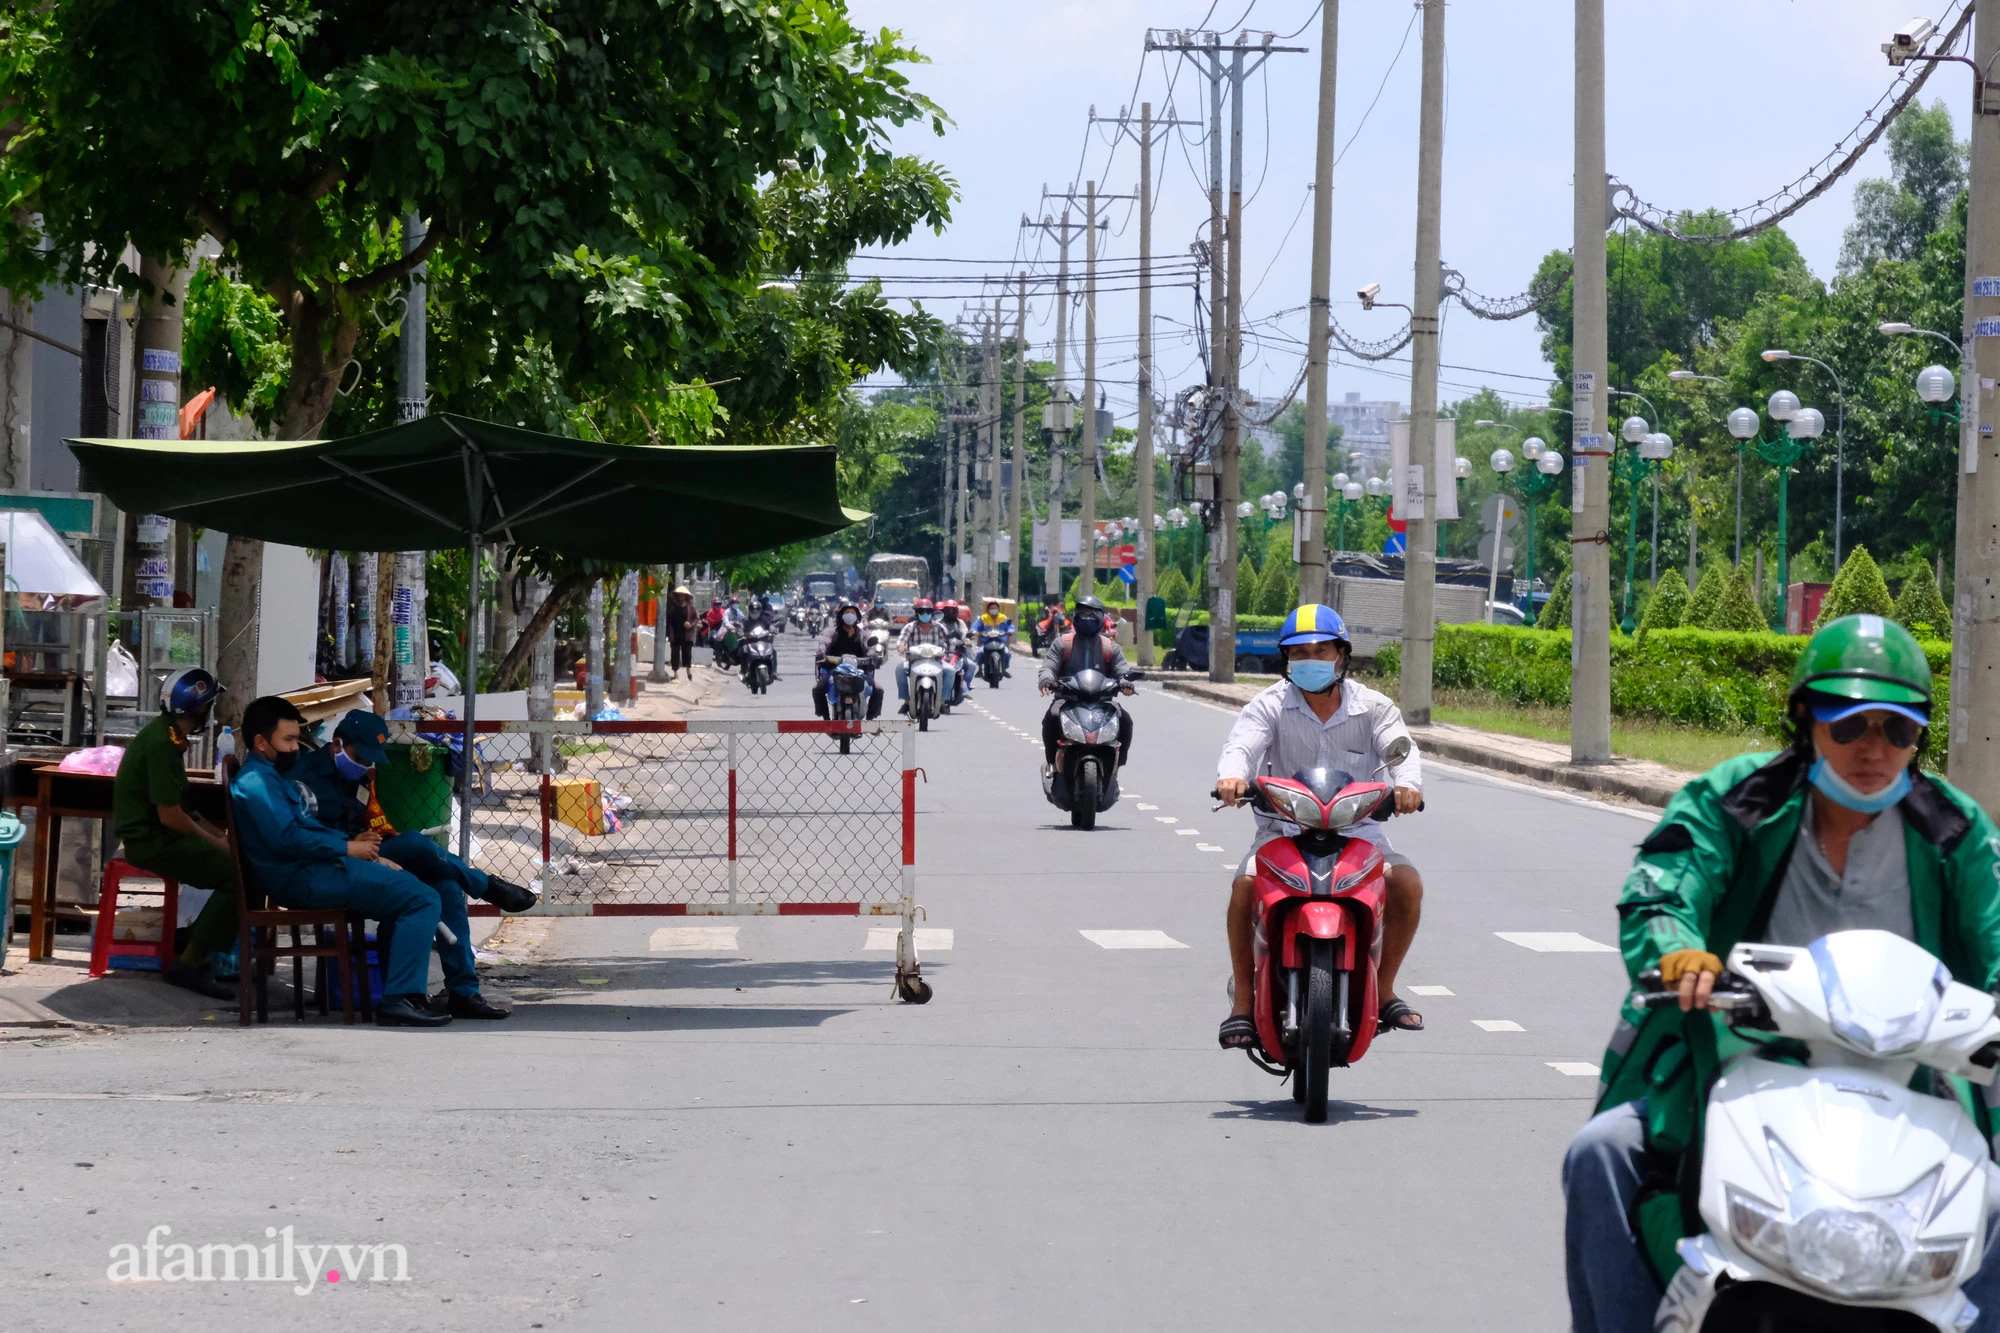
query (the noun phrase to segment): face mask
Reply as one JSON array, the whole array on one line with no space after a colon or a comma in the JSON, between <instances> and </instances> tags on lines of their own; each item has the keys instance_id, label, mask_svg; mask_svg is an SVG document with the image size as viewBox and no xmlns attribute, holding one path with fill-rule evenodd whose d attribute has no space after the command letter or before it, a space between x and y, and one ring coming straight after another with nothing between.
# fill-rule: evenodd
<instances>
[{"instance_id":1,"label":"face mask","mask_svg":"<svg viewBox=\"0 0 2000 1333\"><path fill-rule=\"evenodd\" d=\"M842 613L841 619L844 624L851 626L857 623L858 617L854 612Z\"/></svg>"},{"instance_id":2,"label":"face mask","mask_svg":"<svg viewBox=\"0 0 2000 1333\"><path fill-rule=\"evenodd\" d=\"M1832 769L1824 758L1818 758L1809 771L1808 778L1815 788L1839 805L1856 812L1872 814L1881 812L1900 801L1912 791L1912 783L1907 770L1899 771L1895 779L1879 793L1861 793Z\"/></svg>"},{"instance_id":3,"label":"face mask","mask_svg":"<svg viewBox=\"0 0 2000 1333\"><path fill-rule=\"evenodd\" d=\"M922 623L929 623L932 619L931 613L919 613L917 617L918 621Z\"/></svg>"},{"instance_id":4,"label":"face mask","mask_svg":"<svg viewBox=\"0 0 2000 1333\"><path fill-rule=\"evenodd\" d=\"M1323 660L1301 660L1290 663L1289 674L1292 681L1303 691L1316 694L1329 690L1342 679L1344 673L1337 662Z\"/></svg>"},{"instance_id":5,"label":"face mask","mask_svg":"<svg viewBox=\"0 0 2000 1333\"><path fill-rule=\"evenodd\" d=\"M369 771L369 766L358 763L343 750L334 752L333 759L337 771L347 780L358 783L366 777Z\"/></svg>"},{"instance_id":6,"label":"face mask","mask_svg":"<svg viewBox=\"0 0 2000 1333\"><path fill-rule=\"evenodd\" d=\"M1079 615L1074 622L1074 627L1077 633L1088 636L1098 635L1102 627L1101 620L1093 615Z\"/></svg>"},{"instance_id":7,"label":"face mask","mask_svg":"<svg viewBox=\"0 0 2000 1333\"><path fill-rule=\"evenodd\" d=\"M273 766L281 773L288 772L297 763L298 755L297 750L277 752L272 759Z\"/></svg>"}]
</instances>

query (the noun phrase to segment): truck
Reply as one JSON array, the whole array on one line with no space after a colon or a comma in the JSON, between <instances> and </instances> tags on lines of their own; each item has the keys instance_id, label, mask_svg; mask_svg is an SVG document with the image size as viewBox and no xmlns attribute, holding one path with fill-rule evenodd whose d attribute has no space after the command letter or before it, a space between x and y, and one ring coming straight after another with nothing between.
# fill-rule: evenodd
<instances>
[{"instance_id":1,"label":"truck","mask_svg":"<svg viewBox=\"0 0 2000 1333\"><path fill-rule=\"evenodd\" d=\"M863 578L864 591L870 600L879 600L878 586L885 580L907 581L916 584L916 597L930 598L932 585L929 562L921 557L897 554L881 553L870 557L865 567Z\"/></svg>"},{"instance_id":2,"label":"truck","mask_svg":"<svg viewBox=\"0 0 2000 1333\"><path fill-rule=\"evenodd\" d=\"M804 596L824 601L831 601L839 597L841 590L841 579L837 573L830 571L821 571L804 574L801 584Z\"/></svg>"}]
</instances>

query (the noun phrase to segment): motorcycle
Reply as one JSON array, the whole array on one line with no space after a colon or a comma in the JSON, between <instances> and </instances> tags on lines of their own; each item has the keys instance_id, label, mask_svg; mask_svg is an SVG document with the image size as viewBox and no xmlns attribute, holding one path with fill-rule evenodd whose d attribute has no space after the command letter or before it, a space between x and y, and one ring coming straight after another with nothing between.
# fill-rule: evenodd
<instances>
[{"instance_id":1,"label":"motorcycle","mask_svg":"<svg viewBox=\"0 0 2000 1333\"><path fill-rule=\"evenodd\" d=\"M833 721L858 723L865 719L875 684L856 656L848 654L840 657L828 670L829 681L828 698L830 715ZM851 734L843 734L838 737L839 751L843 755L850 754Z\"/></svg>"},{"instance_id":2,"label":"motorcycle","mask_svg":"<svg viewBox=\"0 0 2000 1333\"><path fill-rule=\"evenodd\" d=\"M1127 688L1118 681L1092 669L1055 681L1051 692L1061 699L1056 759L1044 777L1045 799L1070 813L1073 828L1093 830L1097 814L1114 806L1119 798L1119 725L1122 711L1115 697ZM1140 679L1136 671L1129 679Z\"/></svg>"},{"instance_id":3,"label":"motorcycle","mask_svg":"<svg viewBox=\"0 0 2000 1333\"><path fill-rule=\"evenodd\" d=\"M908 655L908 704L911 717L917 721L920 731L927 732L930 721L948 710L948 695L951 687L947 677L948 668L945 651L936 644L920 643L912 646Z\"/></svg>"},{"instance_id":4,"label":"motorcycle","mask_svg":"<svg viewBox=\"0 0 2000 1333\"><path fill-rule=\"evenodd\" d=\"M1293 1095L1307 1124L1326 1121L1330 1070L1361 1060L1376 1036L1379 1004L1376 979L1386 898L1385 862L1375 843L1345 833L1368 818L1386 819L1393 808L1391 785L1374 777L1358 780L1344 771L1316 767L1288 778L1258 777L1247 801L1257 811L1299 826L1300 833L1264 844L1255 858L1253 962L1255 1022L1259 1045L1247 1049L1252 1061L1274 1075L1293 1077ZM1410 739L1396 736L1384 749L1385 770L1408 758Z\"/></svg>"},{"instance_id":5,"label":"motorcycle","mask_svg":"<svg viewBox=\"0 0 2000 1333\"><path fill-rule=\"evenodd\" d=\"M980 643L979 672L991 688L998 688L1006 670L1006 635L999 629L981 630Z\"/></svg>"},{"instance_id":6,"label":"motorcycle","mask_svg":"<svg viewBox=\"0 0 2000 1333\"><path fill-rule=\"evenodd\" d=\"M948 714L964 698L966 669L963 637L949 639L944 647L942 661L945 674L942 712Z\"/></svg>"},{"instance_id":7,"label":"motorcycle","mask_svg":"<svg viewBox=\"0 0 2000 1333\"><path fill-rule=\"evenodd\" d=\"M777 674L777 656L775 644L770 631L761 625L752 627L743 641L739 654L742 665L742 678L753 694L766 693Z\"/></svg>"},{"instance_id":8,"label":"motorcycle","mask_svg":"<svg viewBox=\"0 0 2000 1333\"><path fill-rule=\"evenodd\" d=\"M1992 995L1952 980L1943 964L1921 947L1889 931L1855 930L1831 933L1807 947L1738 943L1714 989L1713 1001L1734 1030L1781 1038L1780 1059L1748 1055L1730 1061L1709 1092L1700 1162L1699 1212L1707 1230L1678 1242L1681 1260L1654 1317L1657 1333L1726 1333L1782 1327L1850 1330L1965 1329L1979 1314L1960 1289L1986 1257L1988 1221L2000 1205L2000 1177L1981 1132L1953 1097L1910 1088L1920 1067L1990 1086L2000 1063L2000 1022ZM1640 978L1647 1007L1679 1004L1653 969Z\"/></svg>"}]
</instances>

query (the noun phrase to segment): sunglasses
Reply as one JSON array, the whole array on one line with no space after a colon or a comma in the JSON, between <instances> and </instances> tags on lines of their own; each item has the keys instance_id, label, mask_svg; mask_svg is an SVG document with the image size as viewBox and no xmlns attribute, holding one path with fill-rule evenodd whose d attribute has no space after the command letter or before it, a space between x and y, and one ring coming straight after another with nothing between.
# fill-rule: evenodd
<instances>
[{"instance_id":1,"label":"sunglasses","mask_svg":"<svg viewBox=\"0 0 2000 1333\"><path fill-rule=\"evenodd\" d=\"M1855 743L1871 732L1878 732L1892 748L1903 749L1915 747L1924 727L1899 713L1864 713L1852 715L1827 725L1830 739L1835 743L1843 746Z\"/></svg>"}]
</instances>

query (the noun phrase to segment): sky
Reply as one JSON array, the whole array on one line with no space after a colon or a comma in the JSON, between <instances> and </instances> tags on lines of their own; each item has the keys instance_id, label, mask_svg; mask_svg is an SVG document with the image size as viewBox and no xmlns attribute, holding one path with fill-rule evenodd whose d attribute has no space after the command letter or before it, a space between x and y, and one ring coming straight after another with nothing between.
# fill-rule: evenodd
<instances>
[{"instance_id":1,"label":"sky","mask_svg":"<svg viewBox=\"0 0 2000 1333\"><path fill-rule=\"evenodd\" d=\"M913 84L952 118L942 138L917 125L899 130L894 146L942 164L961 189L950 226L854 263L853 272L899 275L891 293L927 293L924 307L949 320L972 312L986 276L1055 273L1054 239L1020 227L1023 214L1060 214L1042 191L1134 193L1140 169L1136 143L1089 121L1150 100L1155 116L1206 119L1207 83L1183 57L1143 51L1147 27L1272 30L1308 52L1276 55L1245 84L1243 124L1245 387L1263 396L1285 394L1302 367L1311 252L1309 191L1316 133L1321 21L1307 0L847 0L859 27L896 29L931 62L908 70ZM1952 0L1606 0L1607 169L1644 200L1670 209L1749 206L1803 175L1862 119L1894 77L1878 48L1912 11L1938 16ZM1551 0L1480 0L1447 6L1441 255L1473 291L1496 297L1525 291L1541 258L1572 243L1573 6ZM1348 0L1340 9L1331 277L1334 318L1357 339L1385 338L1402 327L1401 310L1361 311L1355 290L1377 281L1383 301L1411 300L1422 31L1413 4ZM1155 148L1155 389L1163 398L1201 378L1187 265L1208 220L1205 127L1189 128ZM1450 306L1442 330L1441 400L1490 387L1523 404L1545 401L1549 372L1533 317L1489 323ZM1134 422L1138 223L1128 201L1105 205L1104 290L1098 300L1099 378L1122 425ZM1853 170L1784 224L1817 276L1832 276L1856 180L1889 172L1880 143ZM1329 371L1329 395L1409 402L1408 361L1365 364L1341 355ZM1945 64L1922 90L1924 103L1944 98L1965 135L1969 72ZM1053 297L1030 290L1029 337L1053 359ZM1083 269L1082 236L1072 244L1072 269ZM1081 353L1072 354L1071 379L1080 392Z\"/></svg>"}]
</instances>

